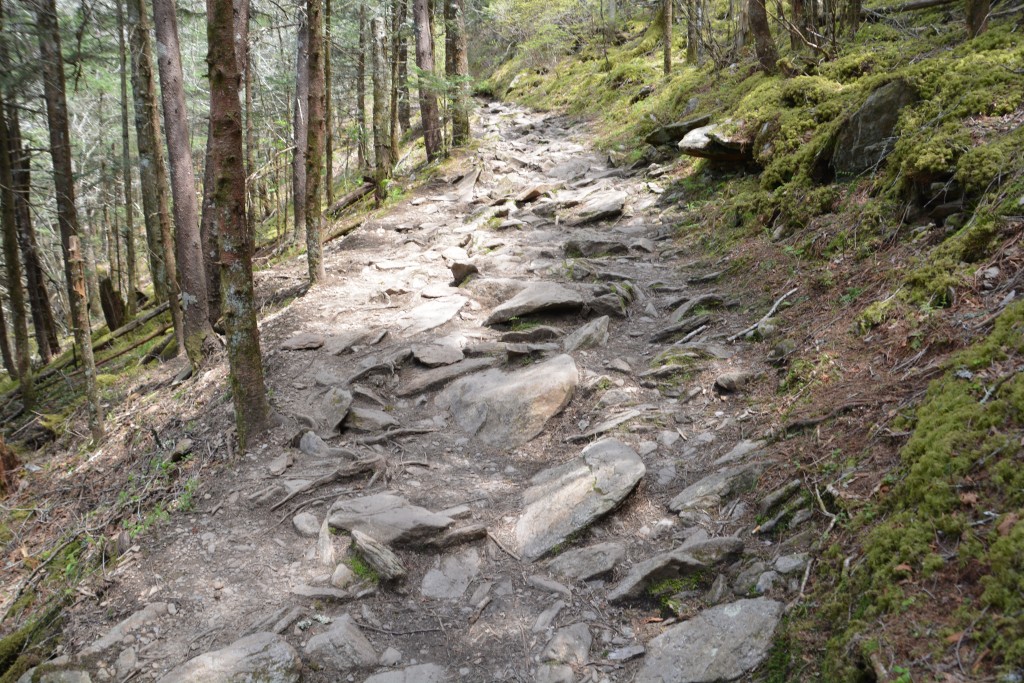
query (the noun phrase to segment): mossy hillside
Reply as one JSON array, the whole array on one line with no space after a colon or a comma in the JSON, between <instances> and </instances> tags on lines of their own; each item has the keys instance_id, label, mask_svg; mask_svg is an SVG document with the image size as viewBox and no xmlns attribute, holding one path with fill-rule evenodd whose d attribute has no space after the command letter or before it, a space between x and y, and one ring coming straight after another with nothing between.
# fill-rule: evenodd
<instances>
[{"instance_id":1,"label":"mossy hillside","mask_svg":"<svg viewBox=\"0 0 1024 683\"><path fill-rule=\"evenodd\" d=\"M952 358L945 376L933 383L911 426L913 434L901 453L902 465L892 489L879 506L868 508L852 519L851 528L864 530L862 547L863 565L845 574L834 565L835 576L843 576L818 596L828 608L822 616L845 625L831 643L825 670L832 680L856 680L857 663L846 653L858 651L853 645L878 631L878 621L895 618L912 620L918 584L940 575L957 577L964 593L949 633L970 629L964 636L988 650L997 667L1011 669L1024 659L1024 523L1024 470L1019 466L1024 435L1024 379L1019 371L1019 359L1024 350L1024 304L1017 303L1001 314L990 336ZM941 649L947 633L935 633L935 645Z\"/></svg>"}]
</instances>

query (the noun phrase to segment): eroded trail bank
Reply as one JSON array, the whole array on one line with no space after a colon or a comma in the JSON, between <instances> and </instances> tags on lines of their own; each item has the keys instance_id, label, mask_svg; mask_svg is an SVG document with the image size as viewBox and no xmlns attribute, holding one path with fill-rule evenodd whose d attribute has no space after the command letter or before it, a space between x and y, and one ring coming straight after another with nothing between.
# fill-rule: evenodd
<instances>
[{"instance_id":1,"label":"eroded trail bank","mask_svg":"<svg viewBox=\"0 0 1024 683\"><path fill-rule=\"evenodd\" d=\"M614 167L588 147L586 126L500 104L483 105L474 132L481 142L452 178L435 180L389 213L326 249L328 282L261 323L274 406L291 421L255 451L236 456L199 488L197 509L154 529L110 574L112 583L100 602L82 601L69 622L65 665L98 680L230 680L230 672L253 672L254 680L285 681L719 681L751 676L768 654L774 629L807 578L812 511L800 486L771 456L757 406L743 391L764 369L764 349L728 339L759 320L768 306L719 290L723 264L682 254L672 239L680 208L662 200L657 167L635 173ZM219 368L192 382L192 450L222 450L230 406L210 395L224 373ZM298 260L259 276L263 289L300 281L305 265Z\"/></svg>"}]
</instances>

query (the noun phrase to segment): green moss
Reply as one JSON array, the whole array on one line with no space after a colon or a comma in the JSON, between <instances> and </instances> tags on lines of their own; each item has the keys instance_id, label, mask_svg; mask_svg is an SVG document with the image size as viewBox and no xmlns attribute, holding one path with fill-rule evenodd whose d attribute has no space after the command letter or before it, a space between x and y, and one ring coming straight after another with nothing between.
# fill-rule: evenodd
<instances>
[{"instance_id":1,"label":"green moss","mask_svg":"<svg viewBox=\"0 0 1024 683\"><path fill-rule=\"evenodd\" d=\"M379 583L380 578L377 572L364 560L362 556L353 551L347 558L346 563L355 575L360 579L374 584Z\"/></svg>"}]
</instances>

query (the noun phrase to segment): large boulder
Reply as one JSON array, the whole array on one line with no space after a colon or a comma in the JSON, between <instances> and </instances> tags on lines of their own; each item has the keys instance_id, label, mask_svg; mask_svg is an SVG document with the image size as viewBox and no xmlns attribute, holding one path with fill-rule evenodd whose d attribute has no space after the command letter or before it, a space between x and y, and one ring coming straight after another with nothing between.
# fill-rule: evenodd
<instances>
[{"instance_id":1,"label":"large boulder","mask_svg":"<svg viewBox=\"0 0 1024 683\"><path fill-rule=\"evenodd\" d=\"M159 679L159 683L192 683L196 681L207 683L296 683L300 678L302 662L294 648L281 637L273 633L261 632L243 638L222 649L205 653L181 665Z\"/></svg>"},{"instance_id":2,"label":"large boulder","mask_svg":"<svg viewBox=\"0 0 1024 683\"><path fill-rule=\"evenodd\" d=\"M447 387L436 399L438 406L449 409L458 427L489 445L513 449L529 441L539 434L548 420L562 410L569 402L579 381L579 373L572 357L563 354L542 363L511 372L494 369L460 378Z\"/></svg>"},{"instance_id":3,"label":"large boulder","mask_svg":"<svg viewBox=\"0 0 1024 683\"><path fill-rule=\"evenodd\" d=\"M892 149L894 141L893 132L904 107L918 100L918 96L912 85L900 78L876 89L865 102L841 127L836 138L832 159L832 165L837 174L855 175L875 168Z\"/></svg>"},{"instance_id":4,"label":"large boulder","mask_svg":"<svg viewBox=\"0 0 1024 683\"><path fill-rule=\"evenodd\" d=\"M580 310L587 301L580 291L552 282L536 282L528 285L509 299L494 308L484 324L491 325L507 322L516 317L546 312L573 311Z\"/></svg>"},{"instance_id":5,"label":"large boulder","mask_svg":"<svg viewBox=\"0 0 1024 683\"><path fill-rule=\"evenodd\" d=\"M753 160L753 148L752 141L746 136L738 132L736 124L727 121L720 124L712 124L696 128L687 133L680 142L678 147L685 155L703 158L716 162L735 163L745 163Z\"/></svg>"}]
</instances>

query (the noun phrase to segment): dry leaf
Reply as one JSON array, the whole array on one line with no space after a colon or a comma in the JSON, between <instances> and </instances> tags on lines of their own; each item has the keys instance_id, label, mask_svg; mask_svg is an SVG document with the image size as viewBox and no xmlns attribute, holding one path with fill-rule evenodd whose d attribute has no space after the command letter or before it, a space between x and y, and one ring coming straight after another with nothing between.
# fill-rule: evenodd
<instances>
[{"instance_id":1,"label":"dry leaf","mask_svg":"<svg viewBox=\"0 0 1024 683\"><path fill-rule=\"evenodd\" d=\"M895 566L893 569L894 572L899 572L912 573L913 571L912 567L909 564L903 563Z\"/></svg>"},{"instance_id":2,"label":"dry leaf","mask_svg":"<svg viewBox=\"0 0 1024 683\"><path fill-rule=\"evenodd\" d=\"M978 501L978 497L976 493L970 492L968 493L961 493L959 497L962 504L967 505L975 505Z\"/></svg>"},{"instance_id":3,"label":"dry leaf","mask_svg":"<svg viewBox=\"0 0 1024 683\"><path fill-rule=\"evenodd\" d=\"M950 644L954 644L958 642L962 639L964 635L964 631L960 631L950 635L945 638L946 642Z\"/></svg>"},{"instance_id":4,"label":"dry leaf","mask_svg":"<svg viewBox=\"0 0 1024 683\"><path fill-rule=\"evenodd\" d=\"M997 526L997 531L1000 536L1004 537L1009 535L1020 518L1017 513L1008 513Z\"/></svg>"}]
</instances>

